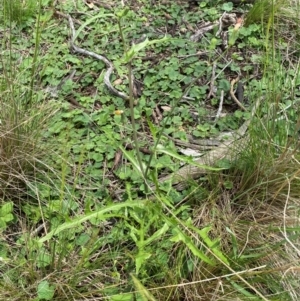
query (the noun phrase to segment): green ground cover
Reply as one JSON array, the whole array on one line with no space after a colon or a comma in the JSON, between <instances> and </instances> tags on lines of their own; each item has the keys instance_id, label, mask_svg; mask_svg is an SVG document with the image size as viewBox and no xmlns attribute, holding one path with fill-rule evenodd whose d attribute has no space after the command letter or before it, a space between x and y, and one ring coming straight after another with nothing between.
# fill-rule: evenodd
<instances>
[{"instance_id":1,"label":"green ground cover","mask_svg":"<svg viewBox=\"0 0 300 301\"><path fill-rule=\"evenodd\" d=\"M148 1L142 0L120 1L67 1L39 0L15 1L1 0L0 123L0 300L273 300L299 300L299 169L299 29L299 4L292 0L258 0L253 3L218 1Z\"/></svg>"}]
</instances>

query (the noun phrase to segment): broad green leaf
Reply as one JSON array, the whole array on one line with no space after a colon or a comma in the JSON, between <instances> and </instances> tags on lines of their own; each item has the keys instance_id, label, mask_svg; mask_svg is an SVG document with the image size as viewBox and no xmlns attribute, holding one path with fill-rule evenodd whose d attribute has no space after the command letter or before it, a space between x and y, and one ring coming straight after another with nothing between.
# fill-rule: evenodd
<instances>
[{"instance_id":1,"label":"broad green leaf","mask_svg":"<svg viewBox=\"0 0 300 301\"><path fill-rule=\"evenodd\" d=\"M220 90L224 90L224 92L226 92L230 91L230 82L228 80L224 79L220 79L219 84L218 82L218 87Z\"/></svg>"},{"instance_id":2,"label":"broad green leaf","mask_svg":"<svg viewBox=\"0 0 300 301\"><path fill-rule=\"evenodd\" d=\"M14 218L13 214L9 213L9 214L4 215L6 216L0 217L0 219L1 219L5 222L7 223L8 222L12 221Z\"/></svg>"},{"instance_id":3,"label":"broad green leaf","mask_svg":"<svg viewBox=\"0 0 300 301\"><path fill-rule=\"evenodd\" d=\"M110 296L108 300L113 301L133 301L134 299L134 293L123 293L125 294L121 294Z\"/></svg>"},{"instance_id":4,"label":"broad green leaf","mask_svg":"<svg viewBox=\"0 0 300 301\"><path fill-rule=\"evenodd\" d=\"M50 254L46 253L46 251L45 250L41 250L38 255L37 258L37 262L36 260L37 267L41 268L42 267L46 267L51 263L52 257Z\"/></svg>"},{"instance_id":5,"label":"broad green leaf","mask_svg":"<svg viewBox=\"0 0 300 301\"><path fill-rule=\"evenodd\" d=\"M233 7L233 3L231 2L226 2L228 3L224 3L222 6L222 9L227 12L228 12L232 11Z\"/></svg>"},{"instance_id":6,"label":"broad green leaf","mask_svg":"<svg viewBox=\"0 0 300 301\"><path fill-rule=\"evenodd\" d=\"M162 235L168 231L169 227L166 222L163 227L155 232L151 237L146 240L145 240L143 245L145 246L153 242L153 241L162 237Z\"/></svg>"},{"instance_id":7,"label":"broad green leaf","mask_svg":"<svg viewBox=\"0 0 300 301\"><path fill-rule=\"evenodd\" d=\"M39 239L39 243L42 243L49 240L50 239L55 235L56 235L65 230L70 229L74 227L80 226L82 223L94 218L100 218L105 219L106 217L105 213L108 213L112 211L117 211L123 208L129 207L133 208L142 206L143 202L139 200L140 201L134 202L127 202L109 205L104 208L88 214L75 218L58 226L57 228L49 232L48 233L48 234L43 237Z\"/></svg>"},{"instance_id":8,"label":"broad green leaf","mask_svg":"<svg viewBox=\"0 0 300 301\"><path fill-rule=\"evenodd\" d=\"M0 230L3 229L7 228L6 227L6 224L0 217Z\"/></svg>"},{"instance_id":9,"label":"broad green leaf","mask_svg":"<svg viewBox=\"0 0 300 301\"><path fill-rule=\"evenodd\" d=\"M141 267L144 263L145 261L151 257L151 253L146 252L142 250L139 250L138 254L135 256L136 270L136 272L137 276L139 272Z\"/></svg>"},{"instance_id":10,"label":"broad green leaf","mask_svg":"<svg viewBox=\"0 0 300 301\"><path fill-rule=\"evenodd\" d=\"M89 241L91 237L86 233L82 233L81 235L80 233L80 236L76 238L76 242L75 240L76 245L80 246L84 246Z\"/></svg>"},{"instance_id":11,"label":"broad green leaf","mask_svg":"<svg viewBox=\"0 0 300 301\"><path fill-rule=\"evenodd\" d=\"M55 288L53 285L49 285L49 282L45 280L45 281L40 282L37 289L38 298L41 300L52 300L53 296L54 296Z\"/></svg>"},{"instance_id":12,"label":"broad green leaf","mask_svg":"<svg viewBox=\"0 0 300 301\"><path fill-rule=\"evenodd\" d=\"M117 17L120 18L124 17L128 14L129 10L128 6L127 8L126 6L124 9L116 13Z\"/></svg>"},{"instance_id":13,"label":"broad green leaf","mask_svg":"<svg viewBox=\"0 0 300 301\"><path fill-rule=\"evenodd\" d=\"M13 209L13 203L11 202L7 202L3 204L0 209L0 217L4 217L6 215L10 213L12 213Z\"/></svg>"},{"instance_id":14,"label":"broad green leaf","mask_svg":"<svg viewBox=\"0 0 300 301\"><path fill-rule=\"evenodd\" d=\"M152 40L150 41L147 37L143 42L136 44L132 45L130 49L126 52L122 60L123 63L127 63L133 59L136 54L146 47L151 45L168 41L171 38L167 38L165 35L165 37L161 39Z\"/></svg>"}]
</instances>

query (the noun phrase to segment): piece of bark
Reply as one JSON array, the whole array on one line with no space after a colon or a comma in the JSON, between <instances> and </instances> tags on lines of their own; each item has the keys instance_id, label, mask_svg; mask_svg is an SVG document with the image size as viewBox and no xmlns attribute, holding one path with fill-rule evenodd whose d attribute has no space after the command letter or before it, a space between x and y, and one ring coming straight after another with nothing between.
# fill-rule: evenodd
<instances>
[{"instance_id":1,"label":"piece of bark","mask_svg":"<svg viewBox=\"0 0 300 301\"><path fill-rule=\"evenodd\" d=\"M239 151L244 150L248 143L249 137L248 135L240 139L236 140L231 140L226 141L221 145L215 149L209 152L194 162L200 165L203 165L203 168L193 165L189 164L179 169L179 170L172 174L159 179L160 183L171 180L173 186L175 186L177 191L180 191L184 189L188 186L188 180L194 179L195 180L203 175L207 174L208 170L209 169L205 167L215 167L217 162L222 159L227 159L232 160L233 156L237 157L237 148Z\"/></svg>"}]
</instances>

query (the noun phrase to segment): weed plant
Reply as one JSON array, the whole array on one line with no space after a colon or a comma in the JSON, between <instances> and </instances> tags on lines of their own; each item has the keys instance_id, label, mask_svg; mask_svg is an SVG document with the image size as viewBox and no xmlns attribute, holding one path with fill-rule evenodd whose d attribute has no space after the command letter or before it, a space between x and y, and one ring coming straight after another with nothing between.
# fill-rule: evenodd
<instances>
[{"instance_id":1,"label":"weed plant","mask_svg":"<svg viewBox=\"0 0 300 301\"><path fill-rule=\"evenodd\" d=\"M291 55L289 65L282 61L282 46L274 39L276 30L282 30L284 23L278 27L269 26L264 36L265 40L256 44L257 57L264 44L264 54L260 56L262 72L259 81L250 81L246 95L250 104L261 98L261 104L248 129L249 137L246 146L227 150L232 154L232 159L219 162L224 170L208 169L206 175L196 181L188 181L184 191L178 191L168 183L161 183L159 172L176 170L175 158L181 158L162 134L172 133L178 138L189 119L186 108L178 101L182 96L179 87L172 84L178 79L196 97L205 92L186 79L195 63L194 78L201 79L212 66L210 59L203 64L188 56L185 78L179 71L177 58L172 57L158 72L161 77L154 78L156 68L150 67L144 78L146 94L150 107L142 96L139 104L134 104L132 82L124 80L130 87L130 106L103 93L100 97L80 96L91 81L90 72L85 79L68 80L62 84L61 98L57 100L60 108L49 122L45 122L51 113L41 103L41 83L57 85L56 72L60 77L69 74L60 70L72 64L81 69L81 61L69 55L61 39L65 31L57 38L50 31L49 39L60 44L50 49L65 58L66 62L54 61L40 52L40 28L37 24L32 57L17 56L12 39L3 40L10 47L1 54L1 145L0 262L0 300L143 300L300 300L297 272L299 268L299 201L298 104L297 85L299 77L298 64ZM147 40L131 47L115 49L114 57L119 58L125 51L126 67L116 58L118 73L124 69L130 79L135 63L141 69L139 53L145 48L158 53L179 48L181 57L190 55L180 41L167 39L151 48ZM156 81L160 90L172 93L168 118L163 128L150 121L153 104L150 98L159 99L152 90ZM122 18L135 16L133 11L119 9L119 24L111 25L110 31L124 42L131 34ZM149 130L146 135L155 141L152 155L142 154L136 160L136 154L146 143L138 137L148 126ZM86 31L94 38L93 18L80 27L79 41L90 47L90 40L84 41ZM202 137L213 134L212 126L200 123L193 133ZM212 19L217 15L217 9L204 6L203 18ZM267 14L267 20L275 24L274 9L259 10L259 14ZM80 100L81 107L73 107L65 101L70 95ZM119 163L111 162L120 148L125 156ZM105 14L99 9L101 29L108 25ZM227 92L229 83L224 77L216 84ZM90 71L98 71L99 66L84 57ZM98 28L96 37L108 48L107 33L100 37ZM245 32L239 45L251 41L251 32ZM175 18L181 8L172 4L169 12ZM70 2L62 2L59 7L68 11L72 9ZM127 150L128 141L136 143L134 150ZM17 192L21 190L20 202L13 202ZM51 31L58 20L48 20ZM164 12L164 16L172 26L172 20ZM237 112L245 120L250 115ZM169 9L163 3L159 3L160 9ZM229 125L222 121L218 125L225 128ZM48 104L56 108L53 101L51 96ZM207 46L212 52L215 48L209 42ZM117 177L122 180L122 185L116 185ZM134 18L137 25L144 18ZM239 125L231 121L232 130ZM124 115L115 114L123 109ZM98 105L100 110L90 110ZM206 40L211 42L209 33ZM14 31L10 28L10 38ZM167 90L168 82L172 90ZM157 18L154 22L163 22Z\"/></svg>"},{"instance_id":2,"label":"weed plant","mask_svg":"<svg viewBox=\"0 0 300 301\"><path fill-rule=\"evenodd\" d=\"M0 113L1 127L0 146L1 144L0 192L1 196L14 196L19 187L18 184L26 182L28 176L32 173L35 168L35 161L43 157L43 148L41 142L45 121L50 111L40 101L40 92L34 91L36 82L35 67L38 55L39 43L35 43L35 54L32 60L21 56L15 49L15 45L14 41L21 35L21 31L13 28L12 23L8 27L8 34L3 36L2 42L3 50L0 55L1 71L0 83L1 107ZM28 7L24 8L21 2L16 1L14 2L2 2L6 10L8 6L13 10L8 12L8 18L15 18L14 12L26 17ZM39 26L37 23L36 32L36 36L39 36ZM25 4L32 7L33 3L32 1ZM30 67L30 61L33 62Z\"/></svg>"},{"instance_id":3,"label":"weed plant","mask_svg":"<svg viewBox=\"0 0 300 301\"><path fill-rule=\"evenodd\" d=\"M258 1L255 1L255 2L252 8L250 9L246 19L246 25L252 24L255 23L269 23L270 26L274 25L274 20L271 19L275 17L276 16L280 16L280 12L282 8L288 6L287 1L283 0L262 0Z\"/></svg>"},{"instance_id":4,"label":"weed plant","mask_svg":"<svg viewBox=\"0 0 300 301\"><path fill-rule=\"evenodd\" d=\"M38 3L41 1L29 0L12 0L14 1L8 0L1 0L2 12L2 21L6 22L6 24L8 24L12 22L15 22L20 25L32 18L33 18L38 8Z\"/></svg>"}]
</instances>

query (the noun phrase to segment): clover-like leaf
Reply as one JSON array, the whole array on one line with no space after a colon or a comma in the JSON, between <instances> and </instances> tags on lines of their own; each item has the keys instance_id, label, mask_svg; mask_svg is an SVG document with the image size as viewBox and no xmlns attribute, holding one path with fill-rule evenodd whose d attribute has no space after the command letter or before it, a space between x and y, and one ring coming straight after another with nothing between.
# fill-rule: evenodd
<instances>
[{"instance_id":1,"label":"clover-like leaf","mask_svg":"<svg viewBox=\"0 0 300 301\"><path fill-rule=\"evenodd\" d=\"M49 285L49 282L45 280L41 282L40 282L37 289L38 298L41 300L52 300L53 297L55 292L55 286L51 285Z\"/></svg>"}]
</instances>

